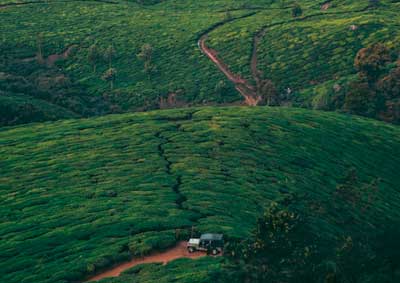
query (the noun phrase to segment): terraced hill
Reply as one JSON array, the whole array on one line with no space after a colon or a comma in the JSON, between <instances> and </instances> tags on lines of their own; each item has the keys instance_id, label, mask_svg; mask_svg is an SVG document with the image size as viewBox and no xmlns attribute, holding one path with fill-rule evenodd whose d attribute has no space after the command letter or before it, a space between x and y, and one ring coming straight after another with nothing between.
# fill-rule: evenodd
<instances>
[{"instance_id":1,"label":"terraced hill","mask_svg":"<svg viewBox=\"0 0 400 283\"><path fill-rule=\"evenodd\" d=\"M256 219L270 203L294 194L302 200L297 206L313 216L312 230L324 238L327 245L336 238L353 230L367 233L386 222L400 219L400 177L398 173L400 158L400 128L376 121L331 113L285 108L208 107L110 116L94 118L32 124L0 129L0 213L1 217L0 232L0 281L9 283L36 282L77 282L98 271L133 256L168 247L187 236L193 226L199 232L208 231L223 232L229 240L247 238L255 225ZM208 282L217 275L221 264L220 259L205 258L198 261L182 260L165 266L153 265L131 271L122 277L103 282L155 282L171 282L172 278L180 278L180 282ZM372 207L364 211L358 210L341 199L335 199L336 212L318 209L318 203L332 202L338 185L353 167L356 171L360 188L379 180ZM350 223L340 221L340 211L354 214L357 220Z\"/></svg>"},{"instance_id":2,"label":"terraced hill","mask_svg":"<svg viewBox=\"0 0 400 283\"><path fill-rule=\"evenodd\" d=\"M80 116L86 117L95 115L191 105L240 103L244 100L235 89L235 85L227 79L201 51L197 44L201 37L208 33L206 44L217 52L218 58L236 75L255 87L255 80L271 80L280 95L284 98L282 104L293 104L307 107L325 109L332 96L336 94L332 86L337 85L344 90L348 81L354 79L353 59L359 49L377 42L383 43L395 50L399 51L399 1L381 0L378 8L371 7L370 1L333 0L322 3L310 0L295 1L227 0L105 1L101 0L85 1L56 0L52 1L2 0L0 4L0 31L2 35L0 47L0 105L6 114L1 124L14 124ZM300 17L293 17L292 8L295 2L300 3L303 13ZM64 108L55 113L49 110L49 104ZM142 46L150 46L147 56L141 56ZM16 96L15 104L8 103ZM110 90L110 79L114 82ZM111 67L113 72L106 72Z\"/></svg>"}]
</instances>

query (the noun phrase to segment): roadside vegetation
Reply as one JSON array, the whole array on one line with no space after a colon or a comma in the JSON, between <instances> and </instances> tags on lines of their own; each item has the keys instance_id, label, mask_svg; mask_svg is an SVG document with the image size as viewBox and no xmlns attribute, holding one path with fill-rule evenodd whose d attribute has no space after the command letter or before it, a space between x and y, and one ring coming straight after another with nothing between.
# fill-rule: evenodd
<instances>
[{"instance_id":1,"label":"roadside vegetation","mask_svg":"<svg viewBox=\"0 0 400 283\"><path fill-rule=\"evenodd\" d=\"M235 87L198 48L197 41L205 32L209 32L208 43L233 72L250 81L255 79L250 67L252 52L257 52L258 78L268 83L259 88L263 95L276 97L262 100L269 105L291 105L317 109L346 111L398 123L397 110L398 91L392 94L388 108L396 110L378 111L373 115L364 111L356 111L334 101L339 88L346 95L357 70L354 66L354 58L359 50L381 43L398 55L399 50L398 13L399 5L398 1L360 1L336 0L319 3L312 1L228 1L177 1L11 1L2 0L1 7L0 76L1 105L6 114L0 123L8 125L80 116L85 117L108 114L197 105L241 103L242 99ZM58 115L48 111L48 104L62 108ZM254 38L262 32L254 50ZM11 97L17 97L15 105L9 103ZM360 97L369 96L366 92L361 92ZM32 110L22 115L24 108ZM250 13L250 17L241 17Z\"/></svg>"},{"instance_id":2,"label":"roadside vegetation","mask_svg":"<svg viewBox=\"0 0 400 283\"><path fill-rule=\"evenodd\" d=\"M224 233L228 241L238 241L251 237L260 213L275 203L297 195L306 202L296 202L296 209L312 217L310 232L319 234L324 248L331 248L336 240L354 231L368 233L393 220L399 219L400 183L397 167L400 157L399 128L381 122L331 113L285 108L244 108L236 107L218 108L209 107L120 115L109 115L105 117L33 124L0 129L1 201L1 278L1 282L76 282L107 267L135 256L166 248L188 237L193 226L197 233L210 231ZM151 278L154 268L162 276L170 269L178 274L198 274L206 279L211 275L203 269L190 269L195 263L182 259L182 266L172 263L166 267L144 267L144 273ZM353 190L341 189L347 176L354 171L358 177ZM218 269L219 260L209 259L211 265Z\"/></svg>"},{"instance_id":3,"label":"roadside vegetation","mask_svg":"<svg viewBox=\"0 0 400 283\"><path fill-rule=\"evenodd\" d=\"M0 0L0 249L0 283L77 283L131 258L167 249L190 236L208 232L224 234L227 246L223 257L203 257L195 260L181 259L165 264L144 264L125 271L119 278L103 279L103 283L184 282L282 282L367 283L400 281L399 229L400 225L400 127L400 28L400 2L396 0L107 0Z\"/></svg>"}]
</instances>

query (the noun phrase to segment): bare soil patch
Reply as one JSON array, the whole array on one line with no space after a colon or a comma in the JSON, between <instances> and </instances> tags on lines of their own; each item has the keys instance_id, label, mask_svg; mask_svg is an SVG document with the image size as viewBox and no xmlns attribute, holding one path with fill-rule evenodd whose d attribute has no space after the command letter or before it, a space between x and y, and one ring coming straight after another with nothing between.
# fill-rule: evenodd
<instances>
[{"instance_id":1,"label":"bare soil patch","mask_svg":"<svg viewBox=\"0 0 400 283\"><path fill-rule=\"evenodd\" d=\"M187 241L182 241L172 248L163 252L158 252L139 258L135 258L130 261L116 266L108 270L98 274L92 277L85 281L86 282L98 281L99 280L110 277L116 277L120 275L124 271L135 266L140 264L151 263L161 263L165 264L176 259L183 258L188 258L195 259L201 257L206 256L206 253L200 252L189 253L186 248Z\"/></svg>"},{"instance_id":2,"label":"bare soil patch","mask_svg":"<svg viewBox=\"0 0 400 283\"><path fill-rule=\"evenodd\" d=\"M206 45L206 41L209 36L205 35L200 38L198 43L199 47L203 53L207 56L230 81L235 84L235 87L241 94L245 99L245 104L251 106L255 106L261 101L261 97L258 96L253 86L240 76L233 73L225 63L219 58L218 59L218 54L216 50L210 48Z\"/></svg>"}]
</instances>

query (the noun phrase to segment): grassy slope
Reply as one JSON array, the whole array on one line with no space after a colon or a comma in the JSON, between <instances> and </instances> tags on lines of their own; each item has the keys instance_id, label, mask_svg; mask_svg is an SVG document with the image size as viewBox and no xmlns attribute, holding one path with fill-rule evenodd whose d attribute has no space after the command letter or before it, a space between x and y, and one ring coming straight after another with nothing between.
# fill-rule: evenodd
<instances>
[{"instance_id":1,"label":"grassy slope","mask_svg":"<svg viewBox=\"0 0 400 283\"><path fill-rule=\"evenodd\" d=\"M221 55L232 68L246 77L250 77L249 60L252 48L252 38L256 32L266 28L266 33L258 47L259 59L259 69L263 71L266 78L270 78L281 88L290 87L295 90L300 90L325 81L335 79L353 73L353 62L355 55L359 49L370 44L378 42L384 43L391 47L399 48L399 39L400 35L398 27L399 16L396 12L400 4L389 1L381 1L382 5L377 9L362 10L367 7L368 1L364 1L332 1L332 5L327 11L321 11L320 6L313 1L297 1L302 5L305 19L299 18L294 20L291 14L291 10L279 5L273 6L276 10L269 10L261 11L251 18L244 19L223 27L212 33L212 43L215 48L220 51ZM357 25L358 30L350 31L350 25Z\"/></svg>"},{"instance_id":2,"label":"grassy slope","mask_svg":"<svg viewBox=\"0 0 400 283\"><path fill-rule=\"evenodd\" d=\"M299 1L306 16L321 15L305 19L292 19L290 7L294 1L275 2L256 0L248 1L216 0L200 1L169 0L153 6L141 6L131 1L114 1L120 4L112 4L95 1L51 1L47 4L34 4L1 9L1 47L7 67L16 60L34 55L36 51L36 34L43 32L44 51L46 55L59 53L72 44L79 44L77 52L64 62L60 62L59 69L80 86L83 92L97 97L108 91L107 83L101 80L101 75L109 65L101 59L95 74L87 60L88 47L95 43L103 50L113 43L117 52L113 65L117 70L116 90L110 95L115 111L128 111L157 108L160 97L165 97L170 93L178 93L178 100L192 104L230 102L242 99L227 81L231 89L229 95L223 96L215 88L218 82L226 79L199 50L196 42L200 33L226 18L226 11L231 9L231 16L236 17L251 12L256 12L255 16L231 22L211 32L209 43L232 69L245 77L250 78L249 67L253 36L264 27L269 27L258 48L259 56L259 69L263 71L266 78L271 78L282 90L290 87L296 91L296 97L304 89L313 96L315 85L345 77L353 73L353 58L359 48L374 42L382 42L397 48L399 40L398 15L399 3L383 0L379 9L359 11L367 7L368 1L335 0L327 11L321 11L318 2L307 0ZM143 71L143 64L136 56L144 42L151 44L155 50L153 61L158 71L150 79ZM359 26L357 31L348 30L351 23ZM27 68L23 64L13 70ZM0 3L12 3L5 0Z\"/></svg>"},{"instance_id":3,"label":"grassy slope","mask_svg":"<svg viewBox=\"0 0 400 283\"><path fill-rule=\"evenodd\" d=\"M49 120L54 120L70 118L78 118L79 116L74 113L56 105L54 105L43 100L35 99L29 96L12 94L0 93L0 108L3 113L10 112L6 117L5 113L0 119L0 124L8 125L8 123L13 124L14 122L18 123L24 123L37 122ZM27 103L32 106L32 110L27 110L26 107ZM32 117L31 112L35 112L35 118ZM18 121L12 120L16 117L20 117Z\"/></svg>"},{"instance_id":4,"label":"grassy slope","mask_svg":"<svg viewBox=\"0 0 400 283\"><path fill-rule=\"evenodd\" d=\"M147 264L138 266L126 271L117 278L102 279L101 283L150 283L154 282L167 283L171 282L188 283L199 283L222 282L220 274L221 270L223 267L223 262L222 258L216 258L207 257L194 260L186 259L181 259L171 262L165 266L157 264Z\"/></svg>"},{"instance_id":5,"label":"grassy slope","mask_svg":"<svg viewBox=\"0 0 400 283\"><path fill-rule=\"evenodd\" d=\"M0 187L3 192L0 197L1 233L0 254L1 282L67 282L80 279L96 270L126 259L132 254L140 254L172 245L176 240L176 229L183 229L181 236L186 237L185 229L195 225L199 231L223 232L229 237L242 238L248 236L258 215L271 201L280 199L288 192L308 195L307 199L317 201L329 201L337 183L351 167L355 167L362 182L366 185L379 176L381 180L378 196L373 209L358 215L361 224L346 227L338 223L333 214L319 214L305 206L315 217L315 228L327 241L351 228L369 232L367 223L378 224L384 216L388 219L400 219L400 180L397 169L400 158L400 128L375 121L336 114L293 109L261 108L220 108L186 109L109 116L93 119L71 120L0 129ZM150 282L156 275L167 280L169 267L177 275L188 278L193 263L184 260L183 266L147 267L139 277ZM205 272L208 263L204 263L197 282L205 282L212 274ZM214 261L212 270L218 270L218 261Z\"/></svg>"},{"instance_id":6,"label":"grassy slope","mask_svg":"<svg viewBox=\"0 0 400 283\"><path fill-rule=\"evenodd\" d=\"M2 25L3 41L18 46L17 50L10 47L11 57L19 58L34 56L36 49L36 35L39 31L44 33L45 54L60 53L66 46L76 43L80 45L80 49L72 59L67 61L63 67L67 74L85 86L88 92L97 95L108 90L107 84L100 79L101 75L109 65L100 60L97 73L93 75L92 68L86 60L88 46L95 43L102 49L106 49L112 41L117 52L113 65L118 71L116 87L129 98L122 107L135 106L157 105L159 96L166 96L169 92L184 91L182 99L190 102L215 101L216 97L210 97L217 82L224 78L205 57L201 55L196 42L198 34L224 17L220 12L212 12L208 9L187 5L182 10L173 4L144 7L134 4L125 4L115 5L93 2L81 2L41 4L14 7L10 7L2 11ZM144 43L150 43L155 51L153 60L159 72L150 79L143 71L143 64L136 56ZM230 100L240 97L233 94L233 98L226 98ZM32 15L48 15L38 17Z\"/></svg>"}]
</instances>

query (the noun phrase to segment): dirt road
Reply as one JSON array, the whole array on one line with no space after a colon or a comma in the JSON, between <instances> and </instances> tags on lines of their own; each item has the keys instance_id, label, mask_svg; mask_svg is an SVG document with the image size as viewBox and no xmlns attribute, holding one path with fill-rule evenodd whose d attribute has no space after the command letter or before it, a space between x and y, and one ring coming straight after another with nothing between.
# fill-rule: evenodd
<instances>
[{"instance_id":1,"label":"dirt road","mask_svg":"<svg viewBox=\"0 0 400 283\"><path fill-rule=\"evenodd\" d=\"M241 94L245 99L245 104L251 106L255 106L261 101L261 97L257 95L257 94L253 86L244 79L230 71L228 66L217 56L217 51L210 48L206 45L206 41L208 37L207 34L201 37L198 43L199 47L203 53L207 56L230 81L235 84L235 87Z\"/></svg>"},{"instance_id":2,"label":"dirt road","mask_svg":"<svg viewBox=\"0 0 400 283\"><path fill-rule=\"evenodd\" d=\"M186 248L187 241L182 241L172 248L163 252L157 252L141 258L135 258L128 262L117 265L110 269L92 277L85 281L86 282L98 281L104 278L111 277L116 277L120 275L124 271L137 265L147 263L161 263L165 264L173 260L180 258L190 258L195 259L201 257L206 256L206 253L201 252L189 253Z\"/></svg>"}]
</instances>

